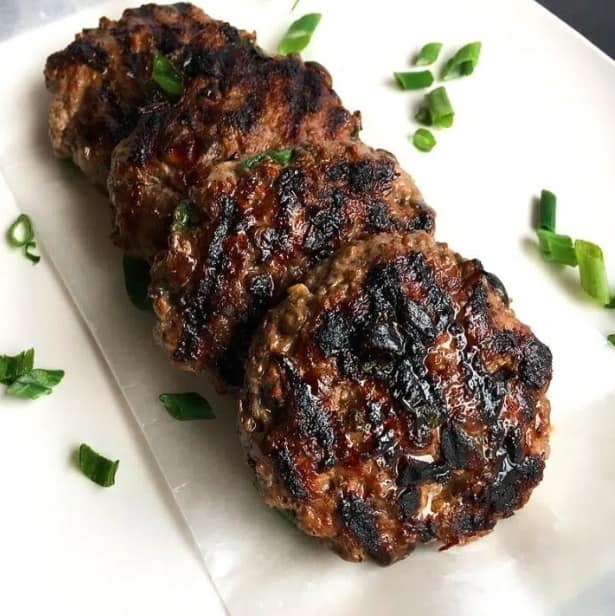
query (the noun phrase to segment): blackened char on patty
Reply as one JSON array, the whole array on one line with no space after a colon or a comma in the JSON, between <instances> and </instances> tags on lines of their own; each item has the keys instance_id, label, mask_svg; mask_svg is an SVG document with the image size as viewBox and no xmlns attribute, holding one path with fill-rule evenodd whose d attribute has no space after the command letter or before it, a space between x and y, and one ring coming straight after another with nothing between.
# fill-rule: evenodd
<instances>
[{"instance_id":1,"label":"blackened char on patty","mask_svg":"<svg viewBox=\"0 0 615 616\"><path fill-rule=\"evenodd\" d=\"M153 266L151 291L158 320L157 335L169 351L174 365L187 370L213 372L225 386L234 388L242 384L245 358L252 334L267 310L281 298L288 286L300 280L312 266L352 241L385 230L434 229L433 211L425 205L415 184L389 153L374 150L356 141L334 142L296 147L288 164L266 158L248 167L250 159L218 165L203 185L193 187L181 209L189 207L187 224L174 226L167 251L163 252Z\"/></svg>"},{"instance_id":2,"label":"blackened char on patty","mask_svg":"<svg viewBox=\"0 0 615 616\"><path fill-rule=\"evenodd\" d=\"M382 234L345 248L309 272L304 282L291 287L286 301L269 313L254 340L247 368L246 389L240 412L240 433L248 459L267 503L292 515L302 530L325 541L345 558L356 562L369 557L385 565L408 555L417 544L435 540L448 548L489 532L500 518L510 516L527 501L533 488L540 482L548 452L550 406L545 394L551 378L551 353L511 311L503 285L475 260L465 260L422 232L404 235Z\"/></svg>"},{"instance_id":3,"label":"blackened char on patty","mask_svg":"<svg viewBox=\"0 0 615 616\"><path fill-rule=\"evenodd\" d=\"M343 140L357 137L360 127L359 113L349 114L333 90L330 74L318 63L302 61L299 55L269 57L252 44L233 44L228 40L220 40L218 46L213 46L205 28L183 51L178 63L187 80L184 95L178 104L153 110L143 115L133 134L119 145L114 153L108 187L115 213L114 241L126 252L148 259L166 247L168 231L173 211L189 188L203 184L214 164L273 149L283 148L306 142L317 143L327 140Z\"/></svg>"},{"instance_id":4,"label":"blackened char on patty","mask_svg":"<svg viewBox=\"0 0 615 616\"><path fill-rule=\"evenodd\" d=\"M155 54L160 53L173 58L203 27L208 26L210 36L216 32L237 31L225 23L212 20L198 8L187 2L168 5L147 4L135 9L126 9L118 22L102 17L97 28L85 29L64 50L54 53L48 58L45 70L46 86L53 95L49 113L49 132L53 148L57 156L72 159L92 181L106 188L112 150L119 141L129 135L136 125L140 108L144 105L166 99L151 81L152 62ZM254 35L240 33L241 39L251 41Z\"/></svg>"}]
</instances>

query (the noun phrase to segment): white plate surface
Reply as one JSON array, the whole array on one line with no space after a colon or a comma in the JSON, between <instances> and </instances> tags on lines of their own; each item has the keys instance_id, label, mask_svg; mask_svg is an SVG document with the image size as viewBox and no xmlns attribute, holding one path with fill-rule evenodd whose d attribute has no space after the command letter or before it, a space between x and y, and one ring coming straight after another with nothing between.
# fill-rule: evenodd
<instances>
[{"instance_id":1,"label":"white plate surface","mask_svg":"<svg viewBox=\"0 0 615 616\"><path fill-rule=\"evenodd\" d=\"M605 334L615 330L614 313L592 306L579 291L572 271L562 272L540 261L530 227L530 201L545 186L559 195L558 228L574 236L593 240L604 246L611 278L615 281L615 248L612 241L615 218L615 64L534 3L523 0L460 0L356 2L301 0L297 14L288 14L289 2L257 0L210 0L205 7L210 14L258 32L260 45L271 50L290 20L302 12L321 11L324 17L305 57L325 63L347 107L362 109L365 142L394 152L438 212L438 237L466 256L478 257L504 280L520 315L554 351L552 455L543 481L527 507L486 538L467 547L440 553L428 547L390 568L348 564L286 527L283 521L262 506L250 482L235 435L233 405L197 378L173 373L151 339L149 319L131 308L122 289L119 255L108 242L108 215L104 199L79 176L68 172L52 159L45 135L46 96L40 75L46 54L65 45L75 30L94 23L99 14L118 15L124 5L115 1L0 45L0 64L5 68L0 85L0 170L18 208L32 214L45 249L44 258L52 263L98 344L121 393L132 410L189 525L217 590L231 614L395 614L428 609L430 614L608 614L615 603L615 490L615 351L605 343ZM390 86L391 72L409 67L408 59L422 42L444 40L447 54L466 41L482 40L483 54L476 75L447 86L457 114L454 128L438 134L438 147L424 156L410 146L408 136L416 127L409 118L421 95L401 93ZM0 331L1 353L31 343L60 368L93 357L85 327L79 331L84 345L64 345L58 330L78 327L74 311L66 310L44 328L31 326L46 314L46 296L37 292L31 305L26 299L8 331ZM87 408L88 418L69 438L95 440L109 409L95 407L100 392L114 382L100 361L93 381L67 380L63 391L26 411L40 416L38 439L53 439L55 409L69 407L75 415ZM166 416L155 399L160 392L191 388L204 392L217 408L218 420L196 424L177 423ZM23 295L22 285L46 286L35 278L54 274L49 267L28 268L12 259L10 267L19 267L20 275L2 279L3 304ZM6 466L25 450L11 438L14 407L3 400L2 454ZM30 462L54 468L54 481L69 481L70 470L63 453L74 443L54 442L58 458ZM29 460L15 469L25 490L37 490ZM126 498L126 508L135 507L118 483L117 490L91 496L104 508L107 499ZM25 513L12 521L28 537L37 521ZM119 479L129 482L131 458L126 455ZM137 438L126 425L123 441ZM118 455L119 445L107 442L107 450ZM108 403L122 411L117 397ZM7 254L1 270L9 271ZM115 535L106 527L110 545Z\"/></svg>"}]
</instances>

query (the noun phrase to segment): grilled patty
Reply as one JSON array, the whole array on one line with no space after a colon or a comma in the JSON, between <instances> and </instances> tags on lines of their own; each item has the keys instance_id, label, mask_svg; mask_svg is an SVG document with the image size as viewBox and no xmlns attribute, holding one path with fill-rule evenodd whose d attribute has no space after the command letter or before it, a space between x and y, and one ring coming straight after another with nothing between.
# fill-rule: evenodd
<instances>
[{"instance_id":1,"label":"grilled patty","mask_svg":"<svg viewBox=\"0 0 615 616\"><path fill-rule=\"evenodd\" d=\"M239 423L247 458L268 504L290 514L302 530L325 541L345 558L355 561L371 558L386 565L408 555L417 544L437 539L445 547L464 543L491 530L498 521L523 506L542 477L548 448L550 406L545 394L551 377L551 353L512 312L504 286L475 260L465 260L422 232L410 234L381 234L344 249L309 272L304 282L290 288L286 301L269 313L258 331L250 353Z\"/></svg>"},{"instance_id":2,"label":"grilled patty","mask_svg":"<svg viewBox=\"0 0 615 616\"><path fill-rule=\"evenodd\" d=\"M45 67L46 84L53 96L49 112L49 134L56 155L73 160L93 182L106 187L112 151L119 141L128 136L136 126L141 106L166 99L151 80L153 56L158 53L173 57L206 25L211 34L233 28L227 24L213 20L199 9L188 3L170 5L148 4L136 9L125 10L119 22L102 17L97 28L83 30L67 48L50 56ZM252 40L252 35L240 33L242 40Z\"/></svg>"},{"instance_id":3,"label":"grilled patty","mask_svg":"<svg viewBox=\"0 0 615 616\"><path fill-rule=\"evenodd\" d=\"M195 185L179 211L185 222L174 224L168 250L160 255L153 267L151 291L158 319L157 334L169 351L175 366L197 372L208 371L216 375L225 387L235 388L243 382L245 357L253 332L269 308L277 303L289 285L297 282L314 265L351 241L385 230L434 229L433 211L425 205L412 179L400 169L394 158L386 152L373 150L358 142L332 142L315 145L305 145L295 149L288 164L265 157L259 163L250 158L218 165L202 186Z\"/></svg>"},{"instance_id":4,"label":"grilled patty","mask_svg":"<svg viewBox=\"0 0 615 616\"><path fill-rule=\"evenodd\" d=\"M185 77L184 95L178 104L158 107L143 115L134 133L115 149L108 186L115 212L114 241L126 252L149 259L167 246L167 235L174 208L190 188L204 184L214 164L271 149L282 148L305 142L318 143L326 140L349 139L356 136L360 128L359 113L349 114L332 88L331 77L323 67L313 62L303 62L299 56L267 57L259 48L240 39L238 32L228 29L214 46L205 29L186 46L177 62Z\"/></svg>"}]
</instances>

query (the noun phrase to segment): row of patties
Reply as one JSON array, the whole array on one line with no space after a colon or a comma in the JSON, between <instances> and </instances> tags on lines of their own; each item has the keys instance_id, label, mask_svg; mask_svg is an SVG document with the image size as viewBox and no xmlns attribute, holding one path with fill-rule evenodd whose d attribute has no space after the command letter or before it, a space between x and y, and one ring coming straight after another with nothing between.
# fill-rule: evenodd
<instances>
[{"instance_id":1,"label":"row of patties","mask_svg":"<svg viewBox=\"0 0 615 616\"><path fill-rule=\"evenodd\" d=\"M156 333L177 368L214 376L219 386L240 397L239 430L249 463L267 503L287 513L302 530L327 542L346 559L359 560L370 557L385 565L407 555L417 544L437 540L449 547L484 534L524 504L541 478L548 453L549 405L545 395L551 376L551 353L513 314L503 284L476 260L465 260L433 239L434 216L414 183L390 153L368 147L359 140L360 114L345 110L324 67L296 56L268 56L257 46L254 35L211 18L192 5L183 3L126 10L118 22L102 18L98 28L83 30L67 48L49 57L44 76L53 96L49 117L51 141L57 156L72 158L90 179L108 191L112 206L114 242L124 251L152 262L151 294L157 317ZM183 95L172 101L151 80L155 54L166 55L183 75ZM252 156L280 148L293 150L285 157Z\"/></svg>"}]
</instances>

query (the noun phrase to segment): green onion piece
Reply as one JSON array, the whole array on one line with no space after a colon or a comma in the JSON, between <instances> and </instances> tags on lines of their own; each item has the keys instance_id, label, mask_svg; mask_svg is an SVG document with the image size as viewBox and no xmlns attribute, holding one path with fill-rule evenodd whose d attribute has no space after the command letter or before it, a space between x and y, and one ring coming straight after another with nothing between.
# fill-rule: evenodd
<instances>
[{"instance_id":1,"label":"green onion piece","mask_svg":"<svg viewBox=\"0 0 615 616\"><path fill-rule=\"evenodd\" d=\"M0 355L0 383L6 385L10 385L18 378L33 369L34 359L34 348L22 352L15 356Z\"/></svg>"},{"instance_id":2,"label":"green onion piece","mask_svg":"<svg viewBox=\"0 0 615 616\"><path fill-rule=\"evenodd\" d=\"M425 125L432 126L431 115L429 111L426 107L421 107L415 115L415 119L416 119L418 123Z\"/></svg>"},{"instance_id":3,"label":"green onion piece","mask_svg":"<svg viewBox=\"0 0 615 616\"><path fill-rule=\"evenodd\" d=\"M428 126L435 126L441 128L447 128L453 125L454 117L454 113L445 87L438 87L425 95L425 106L419 109L415 117L419 122Z\"/></svg>"},{"instance_id":4,"label":"green onion piece","mask_svg":"<svg viewBox=\"0 0 615 616\"><path fill-rule=\"evenodd\" d=\"M575 248L571 236L557 234L545 229L538 229L537 234L541 251L546 260L554 263L576 267L577 265L577 258Z\"/></svg>"},{"instance_id":5,"label":"green onion piece","mask_svg":"<svg viewBox=\"0 0 615 616\"><path fill-rule=\"evenodd\" d=\"M539 227L548 231L555 232L556 226L556 204L557 200L555 194L545 189L543 189L541 194L539 210Z\"/></svg>"},{"instance_id":6,"label":"green onion piece","mask_svg":"<svg viewBox=\"0 0 615 616\"><path fill-rule=\"evenodd\" d=\"M152 302L148 295L148 289L150 282L150 265L144 260L125 255L123 258L123 268L126 291L133 305L137 308L144 311L152 311Z\"/></svg>"},{"instance_id":7,"label":"green onion piece","mask_svg":"<svg viewBox=\"0 0 615 616\"><path fill-rule=\"evenodd\" d=\"M241 162L240 167L242 169L249 169L256 165L264 160L272 160L283 165L288 164L292 159L294 153L293 149L281 149L279 150L269 150L247 157Z\"/></svg>"},{"instance_id":8,"label":"green onion piece","mask_svg":"<svg viewBox=\"0 0 615 616\"><path fill-rule=\"evenodd\" d=\"M163 394L159 396L160 401L170 415L179 420L210 419L214 419L215 415L208 401L199 394L194 392L187 392L189 393Z\"/></svg>"},{"instance_id":9,"label":"green onion piece","mask_svg":"<svg viewBox=\"0 0 615 616\"><path fill-rule=\"evenodd\" d=\"M291 24L288 30L278 45L278 53L285 55L295 52L299 52L306 48L310 41L313 34L321 19L321 14L313 13L303 16Z\"/></svg>"},{"instance_id":10,"label":"green onion piece","mask_svg":"<svg viewBox=\"0 0 615 616\"><path fill-rule=\"evenodd\" d=\"M199 219L198 213L191 202L184 200L179 203L179 205L174 209L172 230L177 231L184 231L193 227L198 223Z\"/></svg>"},{"instance_id":11,"label":"green onion piece","mask_svg":"<svg viewBox=\"0 0 615 616\"><path fill-rule=\"evenodd\" d=\"M6 236L8 242L11 246L16 248L24 246L34 239L34 232L31 220L28 215L22 214L10 225L7 231Z\"/></svg>"},{"instance_id":12,"label":"green onion piece","mask_svg":"<svg viewBox=\"0 0 615 616\"><path fill-rule=\"evenodd\" d=\"M423 46L417 55L414 61L414 66L424 66L432 64L438 59L440 52L442 48L442 43L433 42L427 44Z\"/></svg>"},{"instance_id":13,"label":"green onion piece","mask_svg":"<svg viewBox=\"0 0 615 616\"><path fill-rule=\"evenodd\" d=\"M412 139L413 145L419 150L423 152L427 152L431 151L436 144L436 140L433 134L428 129L420 128L414 133Z\"/></svg>"},{"instance_id":14,"label":"green onion piece","mask_svg":"<svg viewBox=\"0 0 615 616\"><path fill-rule=\"evenodd\" d=\"M115 484L115 477L119 464L119 460L112 461L96 452L92 448L85 444L81 444L78 453L78 459L79 467L83 474L94 482L103 487L109 487Z\"/></svg>"},{"instance_id":15,"label":"green onion piece","mask_svg":"<svg viewBox=\"0 0 615 616\"><path fill-rule=\"evenodd\" d=\"M35 399L51 393L53 387L60 383L64 375L64 370L59 370L33 369L17 378L9 385L5 391L6 395L22 398Z\"/></svg>"},{"instance_id":16,"label":"green onion piece","mask_svg":"<svg viewBox=\"0 0 615 616\"><path fill-rule=\"evenodd\" d=\"M434 79L433 74L428 70L423 71L411 72L395 72L394 75L397 82L402 90L415 90L430 87L433 83Z\"/></svg>"},{"instance_id":17,"label":"green onion piece","mask_svg":"<svg viewBox=\"0 0 615 616\"><path fill-rule=\"evenodd\" d=\"M156 54L153 61L152 80L168 95L175 98L179 98L183 92L183 80L181 75L171 61L165 56L160 54Z\"/></svg>"},{"instance_id":18,"label":"green onion piece","mask_svg":"<svg viewBox=\"0 0 615 616\"><path fill-rule=\"evenodd\" d=\"M457 52L445 65L442 75L442 80L447 80L469 75L473 73L478 63L481 50L481 42L474 42L466 45L461 48Z\"/></svg>"},{"instance_id":19,"label":"green onion piece","mask_svg":"<svg viewBox=\"0 0 615 616\"><path fill-rule=\"evenodd\" d=\"M607 275L605 266L603 253L600 247L593 243L582 240L575 240L575 250L578 262L579 272L581 285L585 292L604 306L608 305L611 300Z\"/></svg>"},{"instance_id":20,"label":"green onion piece","mask_svg":"<svg viewBox=\"0 0 615 616\"><path fill-rule=\"evenodd\" d=\"M608 342L610 342L614 347L615 345L615 333L613 334L609 334L607 337Z\"/></svg>"},{"instance_id":21,"label":"green onion piece","mask_svg":"<svg viewBox=\"0 0 615 616\"><path fill-rule=\"evenodd\" d=\"M30 252L36 249L36 242L30 241L25 245L24 250L24 256L34 264L37 264L40 260L40 255Z\"/></svg>"}]
</instances>

